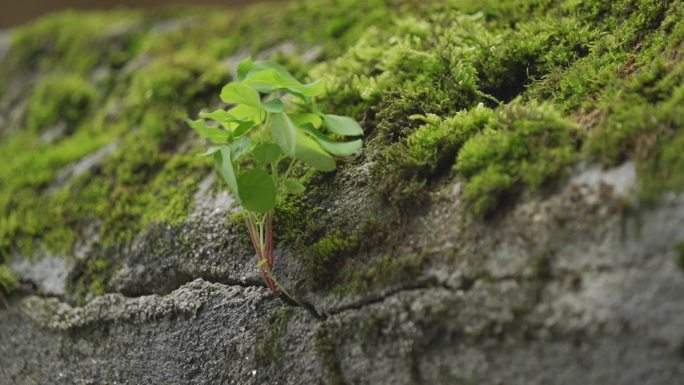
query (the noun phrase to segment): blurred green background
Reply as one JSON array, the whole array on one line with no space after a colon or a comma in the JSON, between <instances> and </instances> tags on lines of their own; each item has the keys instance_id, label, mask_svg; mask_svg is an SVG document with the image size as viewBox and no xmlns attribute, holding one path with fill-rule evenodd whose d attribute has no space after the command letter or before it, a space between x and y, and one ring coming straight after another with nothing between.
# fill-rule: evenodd
<instances>
[{"instance_id":1,"label":"blurred green background","mask_svg":"<svg viewBox=\"0 0 684 385\"><path fill-rule=\"evenodd\" d=\"M15 26L27 22L47 13L69 9L90 10L124 8L136 8L151 9L168 6L205 6L228 7L236 7L259 2L264 0L24 0L13 2L7 1L0 2L0 29Z\"/></svg>"}]
</instances>

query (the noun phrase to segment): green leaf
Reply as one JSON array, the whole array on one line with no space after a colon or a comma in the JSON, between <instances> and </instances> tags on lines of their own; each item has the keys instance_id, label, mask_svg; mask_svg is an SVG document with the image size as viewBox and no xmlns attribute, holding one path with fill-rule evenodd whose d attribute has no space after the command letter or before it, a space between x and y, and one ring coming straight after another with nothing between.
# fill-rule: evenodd
<instances>
[{"instance_id":1,"label":"green leaf","mask_svg":"<svg viewBox=\"0 0 684 385\"><path fill-rule=\"evenodd\" d=\"M324 90L324 83L320 80L304 85L298 81L287 72L283 73L273 68L260 71L251 71L242 82L251 86L260 92L266 93L270 93L278 89L297 95L314 96L320 95Z\"/></svg>"},{"instance_id":2,"label":"green leaf","mask_svg":"<svg viewBox=\"0 0 684 385\"><path fill-rule=\"evenodd\" d=\"M362 140L360 139L347 142L338 142L324 135L314 128L309 124L303 125L301 129L315 139L321 146L325 150L329 153L336 156L347 156L356 153L362 146Z\"/></svg>"},{"instance_id":3,"label":"green leaf","mask_svg":"<svg viewBox=\"0 0 684 385\"><path fill-rule=\"evenodd\" d=\"M322 121L321 117L319 115L312 113L294 113L289 115L291 119L296 126L302 126L308 123L309 124L316 128L320 128Z\"/></svg>"},{"instance_id":4,"label":"green leaf","mask_svg":"<svg viewBox=\"0 0 684 385\"><path fill-rule=\"evenodd\" d=\"M220 146L211 146L213 147L209 147L201 156L206 156L211 155L220 150Z\"/></svg>"},{"instance_id":5,"label":"green leaf","mask_svg":"<svg viewBox=\"0 0 684 385\"><path fill-rule=\"evenodd\" d=\"M224 110L218 110L208 113L200 113L200 118L211 119L220 122L225 129L233 133L234 136L239 136L246 132L251 128L255 126L255 123L251 120L254 118L251 114L255 111L252 107L246 106L247 110L244 108L236 110L240 113L241 109L243 115L248 115L248 118L237 118L232 114Z\"/></svg>"},{"instance_id":6,"label":"green leaf","mask_svg":"<svg viewBox=\"0 0 684 385\"><path fill-rule=\"evenodd\" d=\"M228 186L230 191L231 191L238 201L240 201L239 191L234 169L231 160L231 152L229 146L220 146L220 150L214 153L214 163L217 170Z\"/></svg>"},{"instance_id":7,"label":"green leaf","mask_svg":"<svg viewBox=\"0 0 684 385\"><path fill-rule=\"evenodd\" d=\"M347 136L358 136L363 135L363 131L359 124L353 119L349 117L329 114L323 114L323 119L327 128L333 133L338 135Z\"/></svg>"},{"instance_id":8,"label":"green leaf","mask_svg":"<svg viewBox=\"0 0 684 385\"><path fill-rule=\"evenodd\" d=\"M237 182L239 189L240 198L242 202L242 206L247 210L258 213L266 213L274 208L276 201L276 189L273 181L267 171L261 168L254 168L243 173L239 176Z\"/></svg>"},{"instance_id":9,"label":"green leaf","mask_svg":"<svg viewBox=\"0 0 684 385\"><path fill-rule=\"evenodd\" d=\"M278 144L285 155L291 156L295 156L295 148L297 128L286 113L277 113L272 115L271 135L276 144Z\"/></svg>"},{"instance_id":10,"label":"green leaf","mask_svg":"<svg viewBox=\"0 0 684 385\"><path fill-rule=\"evenodd\" d=\"M248 57L239 63L237 67L237 80L240 82L244 80L244 79L247 75L254 67L254 62L252 58Z\"/></svg>"},{"instance_id":11,"label":"green leaf","mask_svg":"<svg viewBox=\"0 0 684 385\"><path fill-rule=\"evenodd\" d=\"M325 89L325 84L322 79L306 84L292 90L311 97L318 96L324 93Z\"/></svg>"},{"instance_id":12,"label":"green leaf","mask_svg":"<svg viewBox=\"0 0 684 385\"><path fill-rule=\"evenodd\" d=\"M233 122L237 120L233 115L228 112L224 110L216 110L211 112L201 112L198 117L205 119L209 119L220 122Z\"/></svg>"},{"instance_id":13,"label":"green leaf","mask_svg":"<svg viewBox=\"0 0 684 385\"><path fill-rule=\"evenodd\" d=\"M294 194L297 195L304 193L306 189L305 186L298 181L294 179L286 179L283 183L285 187L289 192Z\"/></svg>"},{"instance_id":14,"label":"green leaf","mask_svg":"<svg viewBox=\"0 0 684 385\"><path fill-rule=\"evenodd\" d=\"M261 163L269 164L270 163L275 162L282 153L279 145L275 143L269 142L265 142L267 143L262 143L256 146L252 151L255 160Z\"/></svg>"},{"instance_id":15,"label":"green leaf","mask_svg":"<svg viewBox=\"0 0 684 385\"><path fill-rule=\"evenodd\" d=\"M334 158L330 155L313 139L306 134L302 130L296 129L296 141L294 157L311 166L321 171L331 171L335 169L336 165Z\"/></svg>"},{"instance_id":16,"label":"green leaf","mask_svg":"<svg viewBox=\"0 0 684 385\"><path fill-rule=\"evenodd\" d=\"M294 79L281 75L274 69L267 69L262 71L249 74L243 81L244 84L248 84L258 91L266 93L270 93L279 88L285 88L291 86L301 86L301 84Z\"/></svg>"},{"instance_id":17,"label":"green leaf","mask_svg":"<svg viewBox=\"0 0 684 385\"><path fill-rule=\"evenodd\" d=\"M271 69L277 73L279 78L285 79L293 82L298 83L295 77L288 72L283 66L273 61L252 61L250 57L238 65L238 80L241 82L258 74Z\"/></svg>"},{"instance_id":18,"label":"green leaf","mask_svg":"<svg viewBox=\"0 0 684 385\"><path fill-rule=\"evenodd\" d=\"M223 144L228 142L230 137L229 133L217 127L208 126L204 120L194 120L186 119L187 124L197 132L201 136L208 139L217 144Z\"/></svg>"},{"instance_id":19,"label":"green leaf","mask_svg":"<svg viewBox=\"0 0 684 385\"><path fill-rule=\"evenodd\" d=\"M267 111L271 113L279 113L284 111L284 107L282 101L278 98L276 98L263 103L263 108Z\"/></svg>"},{"instance_id":20,"label":"green leaf","mask_svg":"<svg viewBox=\"0 0 684 385\"><path fill-rule=\"evenodd\" d=\"M235 162L238 160L248 152L251 145L251 140L248 136L243 136L232 142L229 146L231 153L231 161Z\"/></svg>"},{"instance_id":21,"label":"green leaf","mask_svg":"<svg viewBox=\"0 0 684 385\"><path fill-rule=\"evenodd\" d=\"M229 111L237 120L242 121L252 121L256 125L261 124L266 115L261 107L254 107L249 105L243 104L238 104Z\"/></svg>"},{"instance_id":22,"label":"green leaf","mask_svg":"<svg viewBox=\"0 0 684 385\"><path fill-rule=\"evenodd\" d=\"M261 107L261 99L258 92L253 88L243 84L233 82L224 86L219 97L226 103L233 104L242 104L254 107Z\"/></svg>"},{"instance_id":23,"label":"green leaf","mask_svg":"<svg viewBox=\"0 0 684 385\"><path fill-rule=\"evenodd\" d=\"M239 124L232 132L234 137L240 137L251 129L255 127L254 122L250 121L246 121L244 122Z\"/></svg>"}]
</instances>

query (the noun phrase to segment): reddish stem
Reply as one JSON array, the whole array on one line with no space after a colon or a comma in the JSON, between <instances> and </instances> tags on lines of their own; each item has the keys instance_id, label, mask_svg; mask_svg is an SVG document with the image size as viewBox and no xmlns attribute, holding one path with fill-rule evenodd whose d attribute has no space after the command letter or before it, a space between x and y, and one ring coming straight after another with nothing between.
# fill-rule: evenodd
<instances>
[{"instance_id":1,"label":"reddish stem","mask_svg":"<svg viewBox=\"0 0 684 385\"><path fill-rule=\"evenodd\" d=\"M267 262L259 268L262 279L270 289L274 295L278 295L277 285L269 273L273 267L273 255L272 226L271 215L269 213L266 220L264 247L264 255L262 255L258 234L258 231L251 220L247 220L248 231L254 248L256 253L255 255L258 263L260 263L265 258Z\"/></svg>"}]
</instances>

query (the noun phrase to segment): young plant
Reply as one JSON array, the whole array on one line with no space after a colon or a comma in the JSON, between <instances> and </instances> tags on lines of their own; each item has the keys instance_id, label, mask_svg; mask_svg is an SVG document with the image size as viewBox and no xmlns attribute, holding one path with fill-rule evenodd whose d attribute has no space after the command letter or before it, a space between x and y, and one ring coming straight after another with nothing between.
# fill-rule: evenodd
<instances>
[{"instance_id":1,"label":"young plant","mask_svg":"<svg viewBox=\"0 0 684 385\"><path fill-rule=\"evenodd\" d=\"M325 91L321 80L306 84L300 82L281 66L271 61L254 61L248 58L238 65L236 80L223 87L220 98L231 107L201 114L198 120L188 120L188 124L201 136L216 144L203 154L213 156L215 167L236 200L246 212L245 218L250 238L256 253L257 265L263 280L275 296L281 291L294 300L276 281L272 272L274 264L273 224L273 211L278 199L285 194L302 194L306 187L290 174L299 162L321 171L333 171L336 167L335 157L352 155L362 147L362 140L341 141L346 137L360 137L364 131L353 118L320 112L314 99Z\"/></svg>"}]
</instances>

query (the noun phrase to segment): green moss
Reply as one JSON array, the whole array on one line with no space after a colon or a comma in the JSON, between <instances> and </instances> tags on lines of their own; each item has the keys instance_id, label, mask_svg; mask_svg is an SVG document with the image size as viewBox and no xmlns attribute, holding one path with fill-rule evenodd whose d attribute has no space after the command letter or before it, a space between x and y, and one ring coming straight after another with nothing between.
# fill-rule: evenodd
<instances>
[{"instance_id":1,"label":"green moss","mask_svg":"<svg viewBox=\"0 0 684 385\"><path fill-rule=\"evenodd\" d=\"M167 163L146 188L149 202L146 206L145 214L141 218L143 225L153 222L164 223L175 225L180 224L190 213L194 206L194 195L197 190L200 181L210 170L209 160L194 154L175 156Z\"/></svg>"},{"instance_id":2,"label":"green moss","mask_svg":"<svg viewBox=\"0 0 684 385\"><path fill-rule=\"evenodd\" d=\"M141 14L127 11L100 13L93 12L86 14L69 11L55 14L37 21L15 31L12 36L8 67L16 69L21 68L46 70L68 71L85 74L99 65L118 66L132 56L129 47L135 35L129 32L136 29L141 20Z\"/></svg>"},{"instance_id":3,"label":"green moss","mask_svg":"<svg viewBox=\"0 0 684 385\"><path fill-rule=\"evenodd\" d=\"M323 173L301 166L301 168L293 171L292 176L297 176L306 188L306 193L302 195L288 195L278 201L275 209L274 224L276 243L283 243L298 248L310 247L321 238L325 236L328 228L339 219L327 212L324 206L328 192L332 187L334 180L334 173Z\"/></svg>"},{"instance_id":4,"label":"green moss","mask_svg":"<svg viewBox=\"0 0 684 385\"><path fill-rule=\"evenodd\" d=\"M419 127L403 141L392 145L386 149L383 161L378 163L374 169L374 179L379 180L378 190L379 196L396 206L405 207L414 207L427 201L420 196L425 192L428 181L434 180L449 169L459 149L467 140L481 131L493 116L493 111L481 104L470 110L459 111L455 116L445 118L432 114L425 116L414 116L413 119L425 121L423 125Z\"/></svg>"},{"instance_id":5,"label":"green moss","mask_svg":"<svg viewBox=\"0 0 684 385\"><path fill-rule=\"evenodd\" d=\"M128 98L131 106L141 108L152 105L186 105L195 98L208 95L215 91L228 81L229 77L228 69L207 57L192 52L159 57L134 74Z\"/></svg>"},{"instance_id":6,"label":"green moss","mask_svg":"<svg viewBox=\"0 0 684 385\"><path fill-rule=\"evenodd\" d=\"M92 84L80 76L72 74L56 74L46 76L38 83L29 100L27 111L28 128L38 132L51 127L61 121L67 124L69 130L74 130L76 125L86 116L97 101L98 93Z\"/></svg>"},{"instance_id":7,"label":"green moss","mask_svg":"<svg viewBox=\"0 0 684 385\"><path fill-rule=\"evenodd\" d=\"M390 143L404 137L420 124L408 118L415 114L444 114L475 105L483 99L477 88L477 71L472 60L492 37L477 18L455 13L441 13L428 20L421 20L411 17L398 19L385 29L370 28L345 55L314 70L314 76L327 76L330 93L325 99L326 108L359 118L365 114L374 116L378 132L377 139L380 143Z\"/></svg>"},{"instance_id":8,"label":"green moss","mask_svg":"<svg viewBox=\"0 0 684 385\"><path fill-rule=\"evenodd\" d=\"M678 267L684 271L684 242L681 242L675 246L676 258L676 263Z\"/></svg>"},{"instance_id":9,"label":"green moss","mask_svg":"<svg viewBox=\"0 0 684 385\"><path fill-rule=\"evenodd\" d=\"M484 169L470 179L463 190L462 198L469 206L470 211L477 217L484 217L499 208L506 197L511 191L514 186L513 178L504 171L499 170L495 165Z\"/></svg>"},{"instance_id":10,"label":"green moss","mask_svg":"<svg viewBox=\"0 0 684 385\"><path fill-rule=\"evenodd\" d=\"M105 294L108 290L107 283L111 277L113 270L111 262L105 259L98 258L87 260L82 268L83 270L74 289L76 301L80 306L86 303L87 296L100 296Z\"/></svg>"},{"instance_id":11,"label":"green moss","mask_svg":"<svg viewBox=\"0 0 684 385\"><path fill-rule=\"evenodd\" d=\"M361 266L358 265L359 261L349 262L342 269L339 274L339 284L333 287L332 291L341 297L371 292L374 290L392 287L399 286L408 282L414 282L417 277L419 277L426 262L425 257L421 255L413 255L395 256L390 254L386 254L365 263Z\"/></svg>"},{"instance_id":12,"label":"green moss","mask_svg":"<svg viewBox=\"0 0 684 385\"><path fill-rule=\"evenodd\" d=\"M309 280L311 287L315 289L325 287L329 284L335 276L339 267L342 262L342 258L349 255L357 250L359 246L359 239L354 235L346 238L339 229L335 229L315 243L311 248L311 252L307 257L307 264L305 273Z\"/></svg>"},{"instance_id":13,"label":"green moss","mask_svg":"<svg viewBox=\"0 0 684 385\"><path fill-rule=\"evenodd\" d=\"M458 154L454 169L468 180L463 192L463 200L468 204L475 215L482 217L494 212L506 198L514 198L521 188L538 189L553 181L567 171L577 158L577 129L574 124L562 118L550 105L533 103L523 105L516 101L500 109L496 117L487 126L483 132L473 137L465 143Z\"/></svg>"},{"instance_id":14,"label":"green moss","mask_svg":"<svg viewBox=\"0 0 684 385\"><path fill-rule=\"evenodd\" d=\"M258 341L255 347L255 360L259 365L272 367L276 370L282 368L283 362L283 357L282 340L287 331L288 326L291 319L294 314L294 309L290 307L286 307L277 310L270 315L266 323L266 329L263 338Z\"/></svg>"},{"instance_id":15,"label":"green moss","mask_svg":"<svg viewBox=\"0 0 684 385\"><path fill-rule=\"evenodd\" d=\"M321 324L315 334L314 347L316 354L326 370L326 383L333 385L342 385L346 384L339 361L336 356L335 351L335 346L330 337L330 332L325 324Z\"/></svg>"},{"instance_id":16,"label":"green moss","mask_svg":"<svg viewBox=\"0 0 684 385\"><path fill-rule=\"evenodd\" d=\"M5 293L10 293L17 288L19 283L18 279L10 270L6 265L0 264L0 290L1 288L0 295L4 292Z\"/></svg>"}]
</instances>

